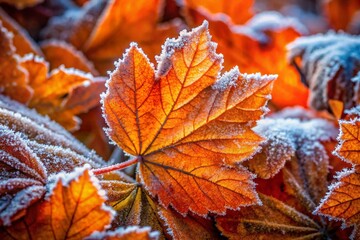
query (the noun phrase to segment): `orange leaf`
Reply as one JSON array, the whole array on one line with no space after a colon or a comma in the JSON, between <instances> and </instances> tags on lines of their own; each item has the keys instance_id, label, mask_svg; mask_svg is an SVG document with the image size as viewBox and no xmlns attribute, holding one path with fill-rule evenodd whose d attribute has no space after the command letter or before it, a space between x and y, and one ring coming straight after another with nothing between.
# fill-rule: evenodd
<instances>
[{"instance_id":1,"label":"orange leaf","mask_svg":"<svg viewBox=\"0 0 360 240\"><path fill-rule=\"evenodd\" d=\"M12 38L12 34L5 29L0 22L0 70L1 74L0 83L2 95L3 94L7 95L14 99L23 103L28 102L32 95L32 90L28 84L28 77L25 68L21 67L19 62L18 57L15 53L15 49L13 45Z\"/></svg>"},{"instance_id":2,"label":"orange leaf","mask_svg":"<svg viewBox=\"0 0 360 240\"><path fill-rule=\"evenodd\" d=\"M200 8L204 8L211 13L215 14L219 13L228 15L234 24L243 24L253 16L252 9L254 2L253 0L185 0L184 2L185 8L195 9Z\"/></svg>"},{"instance_id":3,"label":"orange leaf","mask_svg":"<svg viewBox=\"0 0 360 240\"><path fill-rule=\"evenodd\" d=\"M252 175L243 167L233 165L251 156L257 149L262 139L251 130L255 123L263 114L264 107L269 97L274 76L262 76L258 74L242 74L235 68L219 77L223 57L215 53L215 44L210 41L206 23L189 33L183 32L177 40L171 39L167 40L155 71L142 51L133 43L127 51L108 81L108 89L103 99L105 117L110 128L107 131L112 140L128 153L137 157L140 163L139 177L151 195L158 197L164 207L171 205L182 214L186 214L189 210L200 215L205 215L209 212L224 213L227 208L237 208L242 205L256 204L258 200L251 181Z\"/></svg>"},{"instance_id":4,"label":"orange leaf","mask_svg":"<svg viewBox=\"0 0 360 240\"><path fill-rule=\"evenodd\" d=\"M110 223L113 216L112 210L104 205L105 198L98 187L96 178L90 175L88 170L82 169L63 177L59 177L54 186L50 194L46 200L38 203L28 209L28 213L25 218L18 221L9 227L1 229L0 233L1 239L82 239L96 231L103 231Z\"/></svg>"},{"instance_id":5,"label":"orange leaf","mask_svg":"<svg viewBox=\"0 0 360 240\"><path fill-rule=\"evenodd\" d=\"M98 73L91 62L83 55L83 53L77 50L70 44L66 42L58 40L50 40L41 43L41 48L44 54L46 59L50 64L50 69L54 69L59 67L63 65L67 68L73 68L78 69L85 72L89 72L94 75L98 75Z\"/></svg>"},{"instance_id":6,"label":"orange leaf","mask_svg":"<svg viewBox=\"0 0 360 240\"><path fill-rule=\"evenodd\" d=\"M349 225L354 224L358 226L360 223L360 190L359 186L360 179L359 152L360 154L359 141L359 134L360 120L357 118L347 121L339 121L341 132L339 136L339 144L334 153L343 159L343 160L354 164L353 168L344 170L337 175L338 181L329 187L329 191L316 211L322 215L325 215L331 218L340 219L344 220Z\"/></svg>"},{"instance_id":7,"label":"orange leaf","mask_svg":"<svg viewBox=\"0 0 360 240\"><path fill-rule=\"evenodd\" d=\"M281 107L299 105L306 106L307 102L308 90L301 82L300 78L294 68L289 65L286 58L287 50L285 46L306 32L302 25L294 19L285 17L280 14L272 12L257 14L244 25L238 25L232 24L229 18L225 15L213 15L203 9L192 10L185 16L187 21L191 25L197 25L205 19L210 22L210 29L214 36L215 41L218 42L219 51L223 53L225 58L225 69L229 69L231 66L236 65L244 72L260 72L264 74L278 73L279 77L274 83L274 88L272 92L272 101L276 106Z\"/></svg>"},{"instance_id":8,"label":"orange leaf","mask_svg":"<svg viewBox=\"0 0 360 240\"><path fill-rule=\"evenodd\" d=\"M103 90L104 84L104 80L101 78L95 80L91 74L86 74L80 71L72 69L67 69L61 66L48 74L48 63L41 58L31 55L26 55L22 60L21 64L28 70L29 76L29 85L34 89L34 94L29 103L29 107L34 108L41 114L50 116L54 120L58 122L68 129L73 130L77 129L79 124L79 120L75 115L86 112L91 108L99 104L99 93Z\"/></svg>"},{"instance_id":9,"label":"orange leaf","mask_svg":"<svg viewBox=\"0 0 360 240\"><path fill-rule=\"evenodd\" d=\"M355 120L344 121L340 121L340 127L341 133L339 137L340 141L340 143L336 149L336 155L337 155L345 161L350 162L348 163L359 165L360 163L360 121L355 119Z\"/></svg>"},{"instance_id":10,"label":"orange leaf","mask_svg":"<svg viewBox=\"0 0 360 240\"><path fill-rule=\"evenodd\" d=\"M155 201L143 190L141 186L133 182L129 183L117 180L111 180L104 180L100 182L103 189L106 190L109 198L107 204L113 207L117 214L113 222L116 226L129 226L133 225L144 226L150 226L154 230L159 231L161 239L165 239L165 234L163 230L162 224L162 220L158 214L158 207Z\"/></svg>"},{"instance_id":11,"label":"orange leaf","mask_svg":"<svg viewBox=\"0 0 360 240\"><path fill-rule=\"evenodd\" d=\"M168 37L175 36L180 26L179 20L167 23L158 24L161 17L161 11L163 7L163 1L157 0L139 0L135 3L132 1L126 1L116 0L107 2L103 1L94 2L87 5L78 13L74 23L74 18L66 18L66 15L57 21L51 22L45 31L48 38L55 38L64 40L69 42L77 48L82 50L87 57L93 62L97 70L102 74L104 74L113 67L113 63L128 46L130 42L135 41L139 43L152 58L156 53L160 51L162 42Z\"/></svg>"}]
</instances>

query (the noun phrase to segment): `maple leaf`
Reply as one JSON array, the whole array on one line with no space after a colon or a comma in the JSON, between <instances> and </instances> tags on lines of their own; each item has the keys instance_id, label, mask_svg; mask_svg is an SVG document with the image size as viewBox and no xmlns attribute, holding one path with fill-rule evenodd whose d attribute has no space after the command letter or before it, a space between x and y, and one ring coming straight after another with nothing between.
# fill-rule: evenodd
<instances>
[{"instance_id":1,"label":"maple leaf","mask_svg":"<svg viewBox=\"0 0 360 240\"><path fill-rule=\"evenodd\" d=\"M91 2L77 12L75 22L72 12L65 13L65 15L52 20L44 31L45 38L55 38L67 41L77 48L83 51L86 56L95 64L97 70L102 74L112 68L114 60L118 59L131 41L136 41L141 45L152 58L160 49L161 43L168 37L175 36L180 26L179 21L175 21L162 24L158 24L163 6L163 1L157 0L148 1L142 0L137 2L116 0L107 2L103 1Z\"/></svg>"},{"instance_id":2,"label":"maple leaf","mask_svg":"<svg viewBox=\"0 0 360 240\"><path fill-rule=\"evenodd\" d=\"M210 0L206 1L198 0L185 0L182 7L188 9L193 9L204 8L211 13L216 14L225 14L230 17L232 23L237 24L243 24L253 16L252 9L254 2L253 0L229 0ZM241 14L238 13L241 12Z\"/></svg>"},{"instance_id":3,"label":"maple leaf","mask_svg":"<svg viewBox=\"0 0 360 240\"><path fill-rule=\"evenodd\" d=\"M28 209L28 214L23 218L14 223L9 227L1 229L0 233L1 239L44 239L48 238L53 239L82 239L96 231L103 231L110 223L114 214L111 209L105 206L105 198L97 185L98 181L89 172L89 170L83 168L77 170L73 173L64 176L58 175L51 192L44 201L38 203Z\"/></svg>"},{"instance_id":4,"label":"maple leaf","mask_svg":"<svg viewBox=\"0 0 360 240\"><path fill-rule=\"evenodd\" d=\"M360 178L359 155L359 134L360 120L357 118L346 120L339 121L340 127L339 144L335 151L335 153L345 161L350 162L354 166L350 169L345 169L336 176L338 181L333 184L329 187L329 191L316 210L317 213L327 216L332 219L337 219L344 220L346 224L351 225L353 224L358 226L360 222L359 200L360 196L359 182ZM356 229L357 237L359 234L358 229Z\"/></svg>"},{"instance_id":5,"label":"maple leaf","mask_svg":"<svg viewBox=\"0 0 360 240\"><path fill-rule=\"evenodd\" d=\"M178 40L170 39L165 42L156 72L140 49L134 44L129 48L108 81L108 89L103 98L104 115L109 127L107 131L110 138L129 154L136 157L126 164L139 163L139 176L147 191L153 196L158 196L161 204L166 207L171 205L183 215L190 211L200 215L205 215L209 212L222 213L227 209L257 203L256 193L253 189L252 176L244 167L234 165L253 155L262 139L251 130L255 123L263 114L264 106L269 98L272 82L277 76L262 76L258 74L242 74L235 68L219 77L223 57L215 53L215 44L211 43L206 21L204 24L189 33L182 32ZM93 171L98 174L109 170L103 169Z\"/></svg>"},{"instance_id":6,"label":"maple leaf","mask_svg":"<svg viewBox=\"0 0 360 240\"><path fill-rule=\"evenodd\" d=\"M21 59L21 65L29 72L29 85L33 88L34 94L29 103L29 107L34 108L41 114L50 116L53 119L61 124L69 130L74 130L78 128L79 122L75 115L85 112L99 103L99 93L103 91L104 79L100 78L95 80L92 75L73 69L67 69L61 66L58 68L53 70L48 74L49 69L48 64L44 59L33 55L27 55Z\"/></svg>"},{"instance_id":7,"label":"maple leaf","mask_svg":"<svg viewBox=\"0 0 360 240\"><path fill-rule=\"evenodd\" d=\"M1 202L0 207L1 211L0 216L0 225L10 225L11 222L23 216L27 208L33 203L42 198L46 191L44 186L47 179L47 173L43 165L35 154L27 145L19 133L15 133L4 126L0 124L0 164L1 168L0 177L0 196Z\"/></svg>"},{"instance_id":8,"label":"maple leaf","mask_svg":"<svg viewBox=\"0 0 360 240\"><path fill-rule=\"evenodd\" d=\"M288 63L286 57L287 51L285 45L291 42L307 32L299 22L292 18L285 17L278 13L274 12L265 12L256 15L243 25L232 24L230 18L225 15L221 15L211 14L204 9L199 8L195 9L190 9L185 14L185 19L190 26L199 24L205 19L210 22L210 29L214 36L214 39L218 44L219 51L223 53L226 60L225 67L227 69L236 64L243 72L260 72L264 74L276 73L280 76L274 84L274 88L272 92L272 101L276 106L281 107L299 105L306 106L307 102L308 91L302 83L300 78L295 70Z\"/></svg>"},{"instance_id":9,"label":"maple leaf","mask_svg":"<svg viewBox=\"0 0 360 240\"><path fill-rule=\"evenodd\" d=\"M28 102L32 95L32 90L28 84L28 78L26 70L21 66L19 62L18 57L15 53L15 49L13 45L12 38L12 34L0 24L0 68L1 78L0 83L1 89L1 93L7 95L16 100L24 103Z\"/></svg>"},{"instance_id":10,"label":"maple leaf","mask_svg":"<svg viewBox=\"0 0 360 240\"><path fill-rule=\"evenodd\" d=\"M343 33L336 33L330 32L326 34L320 34L312 36L299 38L292 43L288 45L289 53L289 61L298 62L299 68L310 90L310 94L309 103L312 108L319 110L331 110L330 100L336 100L342 102L345 109L349 109L359 103L359 80L355 77L360 70L360 55L358 50L360 46L360 41L357 36L353 36Z\"/></svg>"}]
</instances>

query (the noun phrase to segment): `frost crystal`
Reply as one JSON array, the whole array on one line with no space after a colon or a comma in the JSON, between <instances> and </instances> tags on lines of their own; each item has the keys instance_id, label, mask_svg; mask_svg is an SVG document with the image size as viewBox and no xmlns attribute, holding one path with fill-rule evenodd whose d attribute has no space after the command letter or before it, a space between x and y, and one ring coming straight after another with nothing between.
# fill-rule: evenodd
<instances>
[{"instance_id":1,"label":"frost crystal","mask_svg":"<svg viewBox=\"0 0 360 240\"><path fill-rule=\"evenodd\" d=\"M294 62L297 57L302 58L302 63L301 70L305 77L310 90L310 105L317 110L329 109L328 100L333 99L338 100L343 102L346 109L350 108L356 105L359 101L358 95L359 83L356 76L357 71L355 70L360 68L360 38L357 36L353 36L343 33L328 32L327 34L320 34L307 37L301 37L287 46L289 51L288 58L290 62Z\"/></svg>"}]
</instances>

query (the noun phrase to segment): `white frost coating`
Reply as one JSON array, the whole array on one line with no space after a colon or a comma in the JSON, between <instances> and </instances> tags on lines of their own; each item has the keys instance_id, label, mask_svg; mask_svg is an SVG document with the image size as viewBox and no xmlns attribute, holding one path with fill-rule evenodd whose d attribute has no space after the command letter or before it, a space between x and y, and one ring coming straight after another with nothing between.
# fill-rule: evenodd
<instances>
[{"instance_id":1,"label":"white frost coating","mask_svg":"<svg viewBox=\"0 0 360 240\"><path fill-rule=\"evenodd\" d=\"M236 25L231 28L232 31L236 33L246 35L261 42L268 42L269 40L265 32L266 31L280 31L287 28L292 28L296 31L302 35L308 34L308 32L305 26L295 18L283 16L283 15L277 12L273 11L268 11L270 12L266 12L258 13L252 18L244 25Z\"/></svg>"},{"instance_id":2,"label":"white frost coating","mask_svg":"<svg viewBox=\"0 0 360 240\"><path fill-rule=\"evenodd\" d=\"M260 135L265 137L267 140L261 145L266 146L267 163L271 165L272 163L277 162L281 159L289 160L296 153L303 159L308 160L312 159L315 162L319 162L326 159L325 149L321 143L321 142L328 141L335 138L337 134L336 128L328 121L321 119L315 119L303 122L298 119L272 119L268 118L259 121L257 126L253 130ZM281 164L285 164L284 160Z\"/></svg>"},{"instance_id":3,"label":"white frost coating","mask_svg":"<svg viewBox=\"0 0 360 240\"><path fill-rule=\"evenodd\" d=\"M46 60L42 57L37 55L34 55L33 53L29 53L20 58L20 61L24 62L29 61L33 61L37 63L45 63L48 68L49 63L45 61Z\"/></svg>"},{"instance_id":4,"label":"white frost coating","mask_svg":"<svg viewBox=\"0 0 360 240\"><path fill-rule=\"evenodd\" d=\"M213 89L223 91L228 88L236 85L237 80L240 74L240 72L237 66L236 66L229 71L224 73L212 86Z\"/></svg>"},{"instance_id":5,"label":"white frost coating","mask_svg":"<svg viewBox=\"0 0 360 240\"><path fill-rule=\"evenodd\" d=\"M116 237L120 238L125 235L131 233L135 232L136 233L141 233L148 232L149 236L149 239L158 239L159 235L161 234L157 231L151 231L151 228L148 226L143 227L135 226L129 226L125 227L120 227L115 230L116 231L99 232L97 231L90 235L89 237L85 238L87 240L104 239L108 237Z\"/></svg>"},{"instance_id":6,"label":"white frost coating","mask_svg":"<svg viewBox=\"0 0 360 240\"><path fill-rule=\"evenodd\" d=\"M360 94L355 92L359 87L359 83L350 80L357 74L354 70L360 68L360 40L359 36L354 36L343 33L329 32L325 34L319 34L308 37L301 37L296 40L287 46L288 50L288 61L292 62L298 57L302 58L302 63L301 70L310 88L310 96L309 100L310 106L318 110L328 109L328 102L329 98L338 100L343 102L345 109L352 107L354 99ZM331 84L333 91L328 91L328 84ZM330 92L331 96L327 96Z\"/></svg>"},{"instance_id":7,"label":"white frost coating","mask_svg":"<svg viewBox=\"0 0 360 240\"><path fill-rule=\"evenodd\" d=\"M81 77L87 79L93 79L93 75L91 73L87 73L82 71L78 69L72 68L67 68L63 65L61 65L56 69L55 69L50 72L50 75L54 75L60 72L63 72L69 75L73 75Z\"/></svg>"},{"instance_id":8,"label":"white frost coating","mask_svg":"<svg viewBox=\"0 0 360 240\"><path fill-rule=\"evenodd\" d=\"M160 77L167 74L170 69L172 65L171 58L176 51L187 47L191 38L197 40L200 34L206 31L207 38L211 41L211 36L208 31L208 23L206 20L198 27L194 28L189 32L186 30L182 30L178 38L177 39L173 38L168 38L162 46L162 51L160 56L156 56L157 63L156 78ZM209 42L208 45L210 52L209 56L213 61L220 60L222 65L223 58L221 54L216 54L216 50L217 44L213 42Z\"/></svg>"}]
</instances>

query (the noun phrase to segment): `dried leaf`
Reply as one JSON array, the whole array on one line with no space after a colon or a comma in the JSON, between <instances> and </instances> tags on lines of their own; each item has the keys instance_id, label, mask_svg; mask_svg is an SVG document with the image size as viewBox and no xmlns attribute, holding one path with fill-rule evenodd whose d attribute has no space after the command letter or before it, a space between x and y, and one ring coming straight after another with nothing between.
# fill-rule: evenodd
<instances>
[{"instance_id":1,"label":"dried leaf","mask_svg":"<svg viewBox=\"0 0 360 240\"><path fill-rule=\"evenodd\" d=\"M233 165L251 156L257 149L262 139L251 130L255 123L262 115L275 76L262 76L258 74L240 74L237 68L218 77L223 57L215 53L215 44L211 43L206 23L189 33L183 32L178 39L168 39L163 47L156 73L146 57L136 45L132 44L112 74L108 83L108 89L103 98L105 117L110 128L107 130L109 137L128 153L139 158L139 177L152 196L158 196L161 204L166 207L171 205L183 215L190 211L200 215L205 215L209 212L224 213L226 209L257 203L257 196L253 189L252 176L245 168Z\"/></svg>"},{"instance_id":2,"label":"dried leaf","mask_svg":"<svg viewBox=\"0 0 360 240\"><path fill-rule=\"evenodd\" d=\"M40 158L45 166L50 166L46 170L51 173L56 173L55 169L59 169L62 165L66 170L68 165L71 172L75 166L82 166L85 162L95 167L104 164L103 160L94 153L86 148L79 142L67 131L55 123L46 118L18 103L0 95L0 124L5 125L12 130L21 134L22 138L27 141L27 144L31 144L31 149L37 154L46 154ZM67 164L66 161L62 162L56 162L59 164L51 164L57 161L63 161L57 158L56 155L61 155L65 157L65 159L73 159L72 163ZM13 112L15 108L17 112ZM46 162L47 158L50 162ZM62 153L68 153L69 155Z\"/></svg>"},{"instance_id":3,"label":"dried leaf","mask_svg":"<svg viewBox=\"0 0 360 240\"><path fill-rule=\"evenodd\" d=\"M226 15L213 15L201 9L192 10L192 11L185 16L187 21L191 25L196 25L200 23L205 19L210 22L210 30L214 35L214 39L218 44L219 51L223 53L225 58L225 69L229 69L231 66L236 65L244 72L260 72L263 74L271 74L276 73L280 76L274 84L274 88L272 92L272 101L276 106L282 107L298 105L307 106L307 101L308 91L302 83L300 78L295 70L287 63L286 56L286 45L307 32L302 25L293 18L285 17L278 13L274 12L265 12L256 15L244 25L234 25Z\"/></svg>"},{"instance_id":4,"label":"dried leaf","mask_svg":"<svg viewBox=\"0 0 360 240\"><path fill-rule=\"evenodd\" d=\"M283 119L268 119L260 120L254 130L259 134L265 137L267 139L261 144L262 148L262 151L258 153L250 160L247 163L250 169L256 173L260 178L270 178L277 174L284 166L286 162L291 160L294 156L305 160L303 161L311 161L319 163L328 159L328 156L322 143L330 140L335 139L337 132L336 128L328 121L321 119L314 119L301 121L297 119ZM326 189L326 185L321 189Z\"/></svg>"},{"instance_id":5,"label":"dried leaf","mask_svg":"<svg viewBox=\"0 0 360 240\"><path fill-rule=\"evenodd\" d=\"M312 36L299 38L288 46L289 52L289 61L293 62L301 60L298 64L310 90L310 96L309 103L312 108L319 110L327 110L330 108L329 103L330 100L337 100L343 102L345 109L348 109L360 103L359 88L360 78L356 76L360 69L360 54L358 50L360 46L360 38L356 36L352 36L344 33L336 33L330 32L326 34L320 34Z\"/></svg>"},{"instance_id":6,"label":"dried leaf","mask_svg":"<svg viewBox=\"0 0 360 240\"><path fill-rule=\"evenodd\" d=\"M110 223L114 214L112 210L104 205L105 199L97 184L97 180L91 175L87 169L80 169L73 173L57 179L47 199L32 206L28 210L28 214L22 219L16 222L9 227L1 229L0 233L1 239L82 239L90 235L95 231L103 231Z\"/></svg>"},{"instance_id":7,"label":"dried leaf","mask_svg":"<svg viewBox=\"0 0 360 240\"><path fill-rule=\"evenodd\" d=\"M198 216L189 215L185 217L181 215L173 210L169 209L165 209L161 207L159 211L160 216L165 220L165 224L168 228L167 230L173 239L199 239L197 240L204 239L221 239L220 236L213 223L210 219L205 219Z\"/></svg>"},{"instance_id":8,"label":"dried leaf","mask_svg":"<svg viewBox=\"0 0 360 240\"><path fill-rule=\"evenodd\" d=\"M231 239L262 239L266 240L277 239L321 239L326 236L322 234L322 226L315 222L307 216L297 211L291 207L276 199L265 195L260 196L263 206L254 206L243 208L237 212L232 211L223 217L221 216L216 218L217 226L225 236Z\"/></svg>"},{"instance_id":9,"label":"dried leaf","mask_svg":"<svg viewBox=\"0 0 360 240\"><path fill-rule=\"evenodd\" d=\"M4 2L15 6L18 9L22 9L24 8L33 6L40 3L44 1L45 0L15 0L17 1L11 0L0 0L0 2Z\"/></svg>"},{"instance_id":10,"label":"dried leaf","mask_svg":"<svg viewBox=\"0 0 360 240\"><path fill-rule=\"evenodd\" d=\"M127 183L122 181L114 180L105 180L101 182L102 188L106 190L109 197L107 204L112 207L117 213L113 223L116 226L129 226L133 225L144 226L150 226L154 230L159 231L160 235L160 239L165 239L165 235L163 231L162 225L162 221L158 215L158 206L153 200L141 187L134 183Z\"/></svg>"},{"instance_id":11,"label":"dried leaf","mask_svg":"<svg viewBox=\"0 0 360 240\"><path fill-rule=\"evenodd\" d=\"M0 71L1 75L0 82L0 92L14 99L23 103L28 102L31 97L33 93L32 89L28 85L28 78L26 70L21 66L19 62L19 57L15 53L15 49L13 45L12 38L12 34L0 24Z\"/></svg>"},{"instance_id":12,"label":"dried leaf","mask_svg":"<svg viewBox=\"0 0 360 240\"><path fill-rule=\"evenodd\" d=\"M32 204L42 198L45 193L45 184L47 180L47 173L43 165L36 154L27 146L26 141L23 140L20 134L15 133L4 126L0 124L0 165L1 169L0 176L0 225L5 225L9 226L13 221L25 215L27 208Z\"/></svg>"}]
</instances>

